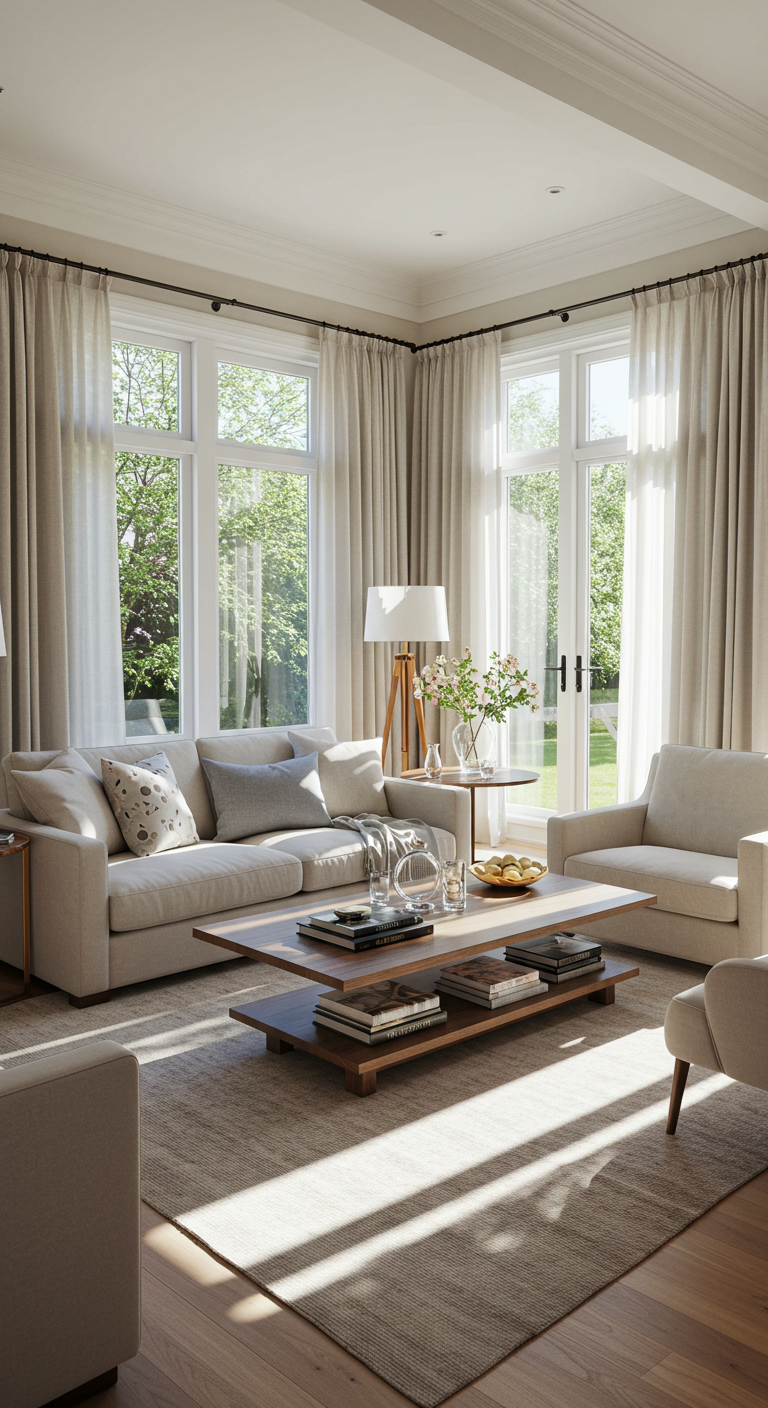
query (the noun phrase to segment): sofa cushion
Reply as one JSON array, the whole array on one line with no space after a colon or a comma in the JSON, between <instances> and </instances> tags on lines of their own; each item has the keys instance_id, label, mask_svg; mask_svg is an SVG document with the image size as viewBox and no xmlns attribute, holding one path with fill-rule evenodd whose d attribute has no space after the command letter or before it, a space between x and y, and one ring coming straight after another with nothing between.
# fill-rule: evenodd
<instances>
[{"instance_id":1,"label":"sofa cushion","mask_svg":"<svg viewBox=\"0 0 768 1408\"><path fill-rule=\"evenodd\" d=\"M589 852L567 858L564 869L566 875L652 893L657 896L657 908L669 912L724 922L735 922L738 917L737 892L737 861L732 858L679 849L642 845Z\"/></svg>"},{"instance_id":2,"label":"sofa cushion","mask_svg":"<svg viewBox=\"0 0 768 1408\"><path fill-rule=\"evenodd\" d=\"M67 749L38 771L14 770L11 775L31 817L42 824L103 841L109 854L123 851L125 843L100 780L87 763L75 750Z\"/></svg>"},{"instance_id":3,"label":"sofa cushion","mask_svg":"<svg viewBox=\"0 0 768 1408\"><path fill-rule=\"evenodd\" d=\"M127 846L138 856L147 857L160 852L196 844L199 840L193 817L165 755L159 754L139 764L120 763L115 760L104 758L101 763L104 788Z\"/></svg>"},{"instance_id":4,"label":"sofa cushion","mask_svg":"<svg viewBox=\"0 0 768 1408\"><path fill-rule=\"evenodd\" d=\"M672 745L665 745L661 748L643 831L643 844L651 846L661 846L718 856L737 857L739 838L768 830L768 756L763 754Z\"/></svg>"},{"instance_id":5,"label":"sofa cushion","mask_svg":"<svg viewBox=\"0 0 768 1408\"><path fill-rule=\"evenodd\" d=\"M140 858L125 853L110 860L108 867L108 882L110 929L117 932L151 927L210 914L222 910L254 905L293 894L301 890L302 872L300 861L288 853L247 848L214 842L201 842L195 845Z\"/></svg>"},{"instance_id":6,"label":"sofa cushion","mask_svg":"<svg viewBox=\"0 0 768 1408\"><path fill-rule=\"evenodd\" d=\"M365 845L359 833L341 829L307 828L308 829L275 831L245 838L239 844L246 847L260 848L274 852L281 851L292 854L301 862L303 873L302 890L309 891L356 883L366 884L365 871ZM433 828L438 845L441 860L453 859L455 855L455 839L452 833Z\"/></svg>"},{"instance_id":7,"label":"sofa cushion","mask_svg":"<svg viewBox=\"0 0 768 1408\"><path fill-rule=\"evenodd\" d=\"M248 835L281 827L286 829L332 825L325 806L317 769L317 754L313 752L304 759L291 758L282 762L262 765L243 765L217 762L203 757L202 764L211 787L217 816L217 841L236 841Z\"/></svg>"},{"instance_id":8,"label":"sofa cushion","mask_svg":"<svg viewBox=\"0 0 768 1408\"><path fill-rule=\"evenodd\" d=\"M291 730L288 735L296 757L304 757L314 751L318 752L318 770L326 806L331 817L344 816L356 816L365 813L389 816L381 759L382 739L335 743L316 742Z\"/></svg>"}]
</instances>

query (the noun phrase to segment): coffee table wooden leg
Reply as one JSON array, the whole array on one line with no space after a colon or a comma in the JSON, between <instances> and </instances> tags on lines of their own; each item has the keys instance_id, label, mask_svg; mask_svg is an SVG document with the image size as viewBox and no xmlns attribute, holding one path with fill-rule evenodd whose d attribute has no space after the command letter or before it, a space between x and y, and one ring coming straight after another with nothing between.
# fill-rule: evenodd
<instances>
[{"instance_id":1,"label":"coffee table wooden leg","mask_svg":"<svg viewBox=\"0 0 768 1408\"><path fill-rule=\"evenodd\" d=\"M347 1092L352 1093L360 1097L365 1097L376 1093L377 1085L377 1076L375 1072L356 1073L346 1069L345 1076L345 1084Z\"/></svg>"},{"instance_id":2,"label":"coffee table wooden leg","mask_svg":"<svg viewBox=\"0 0 768 1408\"><path fill-rule=\"evenodd\" d=\"M615 996L616 994L615 985L611 985L596 991L588 995L589 1000L604 1005L611 1005L615 1003Z\"/></svg>"},{"instance_id":3,"label":"coffee table wooden leg","mask_svg":"<svg viewBox=\"0 0 768 1408\"><path fill-rule=\"evenodd\" d=\"M266 1045L268 1050L275 1054L284 1054L292 1051L295 1049L293 1045L285 1041L276 1035L266 1033Z\"/></svg>"}]
</instances>

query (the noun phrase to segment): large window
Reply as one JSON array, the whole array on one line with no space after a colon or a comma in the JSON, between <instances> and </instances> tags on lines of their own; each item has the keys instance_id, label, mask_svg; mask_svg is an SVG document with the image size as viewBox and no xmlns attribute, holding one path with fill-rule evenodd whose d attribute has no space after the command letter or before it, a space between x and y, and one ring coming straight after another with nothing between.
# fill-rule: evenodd
<instances>
[{"instance_id":1,"label":"large window","mask_svg":"<svg viewBox=\"0 0 768 1408\"><path fill-rule=\"evenodd\" d=\"M155 313L146 328L114 327L113 379L124 686L127 736L147 739L162 733L194 734L309 722L309 548L314 465L314 359L294 365L259 352L255 328L252 349L240 328L232 350L201 333L185 338L164 336ZM169 310L169 330L177 331L178 318Z\"/></svg>"},{"instance_id":2,"label":"large window","mask_svg":"<svg viewBox=\"0 0 768 1408\"><path fill-rule=\"evenodd\" d=\"M508 734L508 763L541 773L536 786L510 790L508 802L513 827L557 811L609 805L617 799L617 724L624 534L628 376L627 332L614 324L601 335L574 330L569 339L526 340L525 348L503 358L506 414L506 598L503 603L509 647L541 687L541 710L535 715L512 711Z\"/></svg>"}]
</instances>

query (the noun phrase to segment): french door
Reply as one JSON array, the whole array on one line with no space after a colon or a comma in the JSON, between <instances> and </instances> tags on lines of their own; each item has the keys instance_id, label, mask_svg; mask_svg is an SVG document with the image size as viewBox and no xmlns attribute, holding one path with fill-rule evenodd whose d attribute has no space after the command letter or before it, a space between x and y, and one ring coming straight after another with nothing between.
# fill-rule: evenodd
<instances>
[{"instance_id":1,"label":"french door","mask_svg":"<svg viewBox=\"0 0 768 1408\"><path fill-rule=\"evenodd\" d=\"M544 820L547 814L611 805L617 801L617 728L626 473L627 355L625 346L615 340L591 351L563 348L556 357L511 370L505 378L507 449L505 458L506 600L502 608L508 647L541 688L541 709L534 715L521 710L510 713L507 742L509 765L539 771L539 782L524 789L509 789L508 806L512 819Z\"/></svg>"}]
</instances>

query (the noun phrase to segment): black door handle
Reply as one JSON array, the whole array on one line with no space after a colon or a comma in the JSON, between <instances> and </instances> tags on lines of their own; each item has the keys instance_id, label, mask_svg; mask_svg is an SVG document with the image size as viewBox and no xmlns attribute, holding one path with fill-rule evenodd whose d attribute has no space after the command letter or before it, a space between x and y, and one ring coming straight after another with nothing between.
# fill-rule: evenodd
<instances>
[{"instance_id":1,"label":"black door handle","mask_svg":"<svg viewBox=\"0 0 768 1408\"><path fill-rule=\"evenodd\" d=\"M577 655L575 668L576 678L576 692L582 692L582 676L583 672L599 672L605 667L593 666L582 666L582 655Z\"/></svg>"},{"instance_id":2,"label":"black door handle","mask_svg":"<svg viewBox=\"0 0 768 1408\"><path fill-rule=\"evenodd\" d=\"M561 654L560 665L555 667L544 667L545 672L558 672L560 675L560 688L561 692L565 692L567 683L566 664L566 656Z\"/></svg>"}]
</instances>

